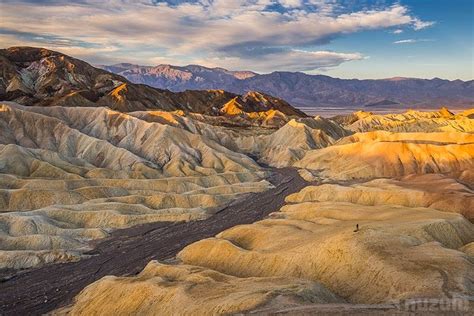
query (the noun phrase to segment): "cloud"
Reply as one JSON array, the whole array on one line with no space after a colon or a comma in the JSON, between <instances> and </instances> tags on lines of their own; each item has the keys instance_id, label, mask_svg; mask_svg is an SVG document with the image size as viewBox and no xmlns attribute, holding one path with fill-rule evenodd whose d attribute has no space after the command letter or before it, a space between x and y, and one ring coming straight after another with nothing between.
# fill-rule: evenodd
<instances>
[{"instance_id":1,"label":"cloud","mask_svg":"<svg viewBox=\"0 0 474 316\"><path fill-rule=\"evenodd\" d=\"M436 23L432 21L422 21L417 18L416 17L413 21L413 28L416 30L421 30L432 26Z\"/></svg>"},{"instance_id":2,"label":"cloud","mask_svg":"<svg viewBox=\"0 0 474 316\"><path fill-rule=\"evenodd\" d=\"M403 33L403 30L401 29L395 29L397 30L393 30L392 33L395 34L399 34Z\"/></svg>"},{"instance_id":3,"label":"cloud","mask_svg":"<svg viewBox=\"0 0 474 316\"><path fill-rule=\"evenodd\" d=\"M281 67L306 71L333 66L358 58L338 58L334 55L323 54L315 47L332 41L338 37L362 31L405 26L421 29L431 24L411 15L407 7L397 4L388 6L352 11L348 8L341 9L342 5L336 0L215 0L169 1L147 0L109 0L99 1L85 0L72 2L59 0L33 1L13 1L3 0L0 15L0 46L11 46L20 44L42 46L67 52L74 51L77 57L88 56L87 60L91 62L103 62L107 59L151 64L155 60L168 60L178 64L201 62L207 65L222 60L232 61L235 68L260 69L269 69L272 62ZM359 53L333 52L341 56ZM96 57L92 54L94 50L98 52Z\"/></svg>"},{"instance_id":4,"label":"cloud","mask_svg":"<svg viewBox=\"0 0 474 316\"><path fill-rule=\"evenodd\" d=\"M338 66L345 62L365 59L363 55L359 53L344 53L328 51L309 51L293 49L285 51L276 51L266 55L264 59L257 56L252 58L230 57L219 57L201 60L195 62L211 67L221 67L231 69L251 69L257 72L284 71L306 71L309 69L318 69L323 70Z\"/></svg>"},{"instance_id":5,"label":"cloud","mask_svg":"<svg viewBox=\"0 0 474 316\"><path fill-rule=\"evenodd\" d=\"M280 0L278 1L283 7L288 8L294 8L301 7L303 3L302 2L301 0Z\"/></svg>"},{"instance_id":6,"label":"cloud","mask_svg":"<svg viewBox=\"0 0 474 316\"><path fill-rule=\"evenodd\" d=\"M421 42L431 42L435 40L431 39L405 39L403 40L399 40L392 43L397 44L409 44Z\"/></svg>"}]
</instances>

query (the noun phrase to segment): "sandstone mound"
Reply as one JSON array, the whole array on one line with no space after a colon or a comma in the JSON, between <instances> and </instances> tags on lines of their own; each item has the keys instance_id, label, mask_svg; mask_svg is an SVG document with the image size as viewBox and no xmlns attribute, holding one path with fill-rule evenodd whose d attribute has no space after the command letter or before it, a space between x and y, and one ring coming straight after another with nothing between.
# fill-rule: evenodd
<instances>
[{"instance_id":1,"label":"sandstone mound","mask_svg":"<svg viewBox=\"0 0 474 316\"><path fill-rule=\"evenodd\" d=\"M362 178L393 177L398 177L410 174L442 173L457 175L465 171L474 169L474 145L471 134L452 133L440 133L432 134L371 132L354 135L344 138L336 145L318 150L308 151L303 159L293 164L297 167L309 169L321 177L342 180Z\"/></svg>"},{"instance_id":2,"label":"sandstone mound","mask_svg":"<svg viewBox=\"0 0 474 316\"><path fill-rule=\"evenodd\" d=\"M206 315L231 314L243 312L264 306L290 307L304 303L333 303L343 301L319 284L313 282L289 278L272 277L262 278L238 278L200 267L185 265L174 266L164 265L152 260L137 277L106 277L85 288L76 298L73 306L55 312L54 314L83 315L88 314L114 315L118 314L167 315Z\"/></svg>"}]
</instances>

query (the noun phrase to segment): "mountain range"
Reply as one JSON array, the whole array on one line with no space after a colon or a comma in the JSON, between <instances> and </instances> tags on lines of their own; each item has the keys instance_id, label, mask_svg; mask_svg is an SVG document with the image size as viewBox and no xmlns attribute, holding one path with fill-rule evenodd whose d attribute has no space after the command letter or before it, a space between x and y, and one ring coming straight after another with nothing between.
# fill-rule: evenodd
<instances>
[{"instance_id":1,"label":"mountain range","mask_svg":"<svg viewBox=\"0 0 474 316\"><path fill-rule=\"evenodd\" d=\"M244 113L256 113L274 110L284 115L295 116L307 116L283 100L265 94L249 91L244 96L220 90L213 90L173 92L168 90L155 88L142 84L134 84L122 76L95 67L81 60L53 51L42 48L24 47L12 47L7 49L0 49L0 101L10 101L29 106L46 106L89 107L106 106L116 111L127 112L149 110L182 111L216 116L230 112L234 115Z\"/></svg>"},{"instance_id":2,"label":"mountain range","mask_svg":"<svg viewBox=\"0 0 474 316\"><path fill-rule=\"evenodd\" d=\"M404 78L400 77L376 80L340 79L322 75L313 75L297 72L274 72L267 74L259 74L249 71L231 71L221 68L209 68L197 65L179 66L168 65L148 66L142 66L125 63L99 67L122 76L135 83L139 83L162 89L167 89L177 92L188 90L215 89L222 89L233 93L242 94L253 90L279 97L296 106L303 107L398 107L429 108L444 105L455 107L468 107L474 105L474 80L466 81L456 80Z\"/></svg>"}]
</instances>

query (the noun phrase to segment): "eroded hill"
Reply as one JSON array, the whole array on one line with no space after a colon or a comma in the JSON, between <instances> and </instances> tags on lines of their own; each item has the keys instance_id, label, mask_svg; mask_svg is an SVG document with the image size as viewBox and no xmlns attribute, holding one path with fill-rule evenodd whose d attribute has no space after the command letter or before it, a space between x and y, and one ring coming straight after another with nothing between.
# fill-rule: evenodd
<instances>
[{"instance_id":1,"label":"eroded hill","mask_svg":"<svg viewBox=\"0 0 474 316\"><path fill-rule=\"evenodd\" d=\"M104 238L111 230L149 222L205 219L217 207L243 193L265 190L270 184L264 180L265 172L251 159L200 135L170 125L143 121L133 116L103 108L27 107L11 104L0 106L0 186L0 255L3 268L23 268L54 261L77 259L82 251L89 249L88 243L91 239Z\"/></svg>"}]
</instances>

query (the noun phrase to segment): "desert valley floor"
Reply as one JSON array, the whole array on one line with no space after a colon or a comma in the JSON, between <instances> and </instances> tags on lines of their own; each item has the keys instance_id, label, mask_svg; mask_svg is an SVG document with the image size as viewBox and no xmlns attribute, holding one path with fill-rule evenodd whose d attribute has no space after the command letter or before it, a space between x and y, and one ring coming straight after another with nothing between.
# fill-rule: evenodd
<instances>
[{"instance_id":1,"label":"desert valley floor","mask_svg":"<svg viewBox=\"0 0 474 316\"><path fill-rule=\"evenodd\" d=\"M136 84L65 55L41 49L15 48L0 51L5 81L0 82L0 172L0 315L51 314L58 315L101 315L328 314L345 312L353 314L403 314L410 311L468 314L474 311L474 109L451 112L445 108L434 111L415 111L393 114L378 114L362 111L332 117L308 116L282 100L258 92L236 95L219 90L172 92Z\"/></svg>"}]
</instances>

